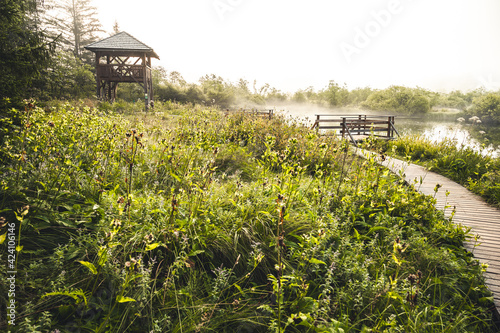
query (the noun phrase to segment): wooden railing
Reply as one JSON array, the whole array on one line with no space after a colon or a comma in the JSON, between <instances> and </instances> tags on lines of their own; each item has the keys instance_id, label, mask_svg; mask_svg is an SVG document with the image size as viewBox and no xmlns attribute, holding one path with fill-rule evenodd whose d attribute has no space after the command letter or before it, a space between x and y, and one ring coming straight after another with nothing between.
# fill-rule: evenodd
<instances>
[{"instance_id":1,"label":"wooden railing","mask_svg":"<svg viewBox=\"0 0 500 333\"><path fill-rule=\"evenodd\" d=\"M315 114L316 119L311 129L324 130L339 130L338 134L345 138L347 135L355 145L354 135L375 135L386 138L393 138L396 133L399 137L399 134L394 126L395 116L380 116L358 115L343 115L321 114Z\"/></svg>"},{"instance_id":2,"label":"wooden railing","mask_svg":"<svg viewBox=\"0 0 500 333\"><path fill-rule=\"evenodd\" d=\"M144 77L144 66L138 65L107 64L100 64L97 68L97 72L100 78L105 79L125 79L125 80L134 78L141 81Z\"/></svg>"},{"instance_id":3,"label":"wooden railing","mask_svg":"<svg viewBox=\"0 0 500 333\"><path fill-rule=\"evenodd\" d=\"M272 119L274 115L274 109L267 109L263 110L253 109L242 109L232 110L226 109L225 112L226 115L233 113L238 113L238 112L252 115L260 117L267 119Z\"/></svg>"}]
</instances>

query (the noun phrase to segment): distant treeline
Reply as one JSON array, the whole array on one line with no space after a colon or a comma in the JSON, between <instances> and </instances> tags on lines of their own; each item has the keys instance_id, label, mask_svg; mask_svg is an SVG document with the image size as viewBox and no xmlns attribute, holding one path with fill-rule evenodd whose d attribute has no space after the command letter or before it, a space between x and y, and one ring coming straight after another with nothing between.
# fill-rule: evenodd
<instances>
[{"instance_id":1,"label":"distant treeline","mask_svg":"<svg viewBox=\"0 0 500 333\"><path fill-rule=\"evenodd\" d=\"M42 101L58 99L73 100L96 97L95 71L92 54L83 47L97 40L103 31L97 18L96 11L89 0L46 0L42 2L34 0L7 1L0 15L0 39L5 41L0 48L0 113L11 107L23 107L22 100L30 97ZM464 111L466 115L477 116L485 123L500 124L500 91L493 93L480 89L467 92L455 91L448 93L433 92L422 88L412 88L401 86L392 86L386 89L358 88L351 90L331 80L324 89L317 91L311 87L291 93L283 92L267 84L262 85L242 79L237 82L231 82L213 74L202 76L197 83L187 83L177 71L170 72L159 66L153 70L154 100L159 101L171 101L229 108L245 106L250 107L288 103L309 103L330 107L353 107L409 114L424 114L435 108L454 108ZM138 84L121 84L118 88L118 98L131 102L144 98L144 92ZM114 34L119 31L117 22L113 29Z\"/></svg>"}]
</instances>

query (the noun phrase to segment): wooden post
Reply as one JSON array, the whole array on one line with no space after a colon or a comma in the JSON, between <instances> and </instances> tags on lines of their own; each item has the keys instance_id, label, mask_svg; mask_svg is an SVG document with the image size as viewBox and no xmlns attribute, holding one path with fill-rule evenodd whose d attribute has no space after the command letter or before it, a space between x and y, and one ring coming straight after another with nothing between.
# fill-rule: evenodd
<instances>
[{"instance_id":1,"label":"wooden post","mask_svg":"<svg viewBox=\"0 0 500 333\"><path fill-rule=\"evenodd\" d=\"M148 111L149 103L149 92L148 75L148 71L146 59L146 53L141 56L142 63L143 75L143 81L144 95L145 111Z\"/></svg>"},{"instance_id":2,"label":"wooden post","mask_svg":"<svg viewBox=\"0 0 500 333\"><path fill-rule=\"evenodd\" d=\"M346 121L346 117L343 117L342 120L342 129L341 131L342 135L342 139L344 139L347 127Z\"/></svg>"},{"instance_id":3,"label":"wooden post","mask_svg":"<svg viewBox=\"0 0 500 333\"><path fill-rule=\"evenodd\" d=\"M95 54L96 68L96 72L97 90L97 98L100 99L101 97L101 92L100 94L101 89L100 82L101 84L100 73L100 68L99 64L100 60L100 52L96 52Z\"/></svg>"},{"instance_id":4,"label":"wooden post","mask_svg":"<svg viewBox=\"0 0 500 333\"><path fill-rule=\"evenodd\" d=\"M151 102L154 101L153 81L152 76L151 58L149 55L148 58L148 62L150 78L149 77L150 87L150 92L149 101L149 105L151 105Z\"/></svg>"},{"instance_id":5,"label":"wooden post","mask_svg":"<svg viewBox=\"0 0 500 333\"><path fill-rule=\"evenodd\" d=\"M389 138L391 138L392 137L391 132L391 118L389 115L388 120L387 136Z\"/></svg>"}]
</instances>

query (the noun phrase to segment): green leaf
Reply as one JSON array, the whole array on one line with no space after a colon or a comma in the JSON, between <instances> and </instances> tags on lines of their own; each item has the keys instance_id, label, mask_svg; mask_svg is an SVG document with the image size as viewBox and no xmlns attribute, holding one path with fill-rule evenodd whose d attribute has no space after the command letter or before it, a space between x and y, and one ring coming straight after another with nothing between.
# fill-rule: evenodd
<instances>
[{"instance_id":1,"label":"green leaf","mask_svg":"<svg viewBox=\"0 0 500 333\"><path fill-rule=\"evenodd\" d=\"M195 256L199 254L201 254L205 252L204 250L193 250L187 255L190 257Z\"/></svg>"},{"instance_id":2,"label":"green leaf","mask_svg":"<svg viewBox=\"0 0 500 333\"><path fill-rule=\"evenodd\" d=\"M78 305L81 301L80 296L84 301L85 305L87 305L87 298L83 290L79 289L71 292L65 291L67 292L55 292L47 293L41 297L44 298L48 296L67 296L73 298L76 302Z\"/></svg>"},{"instance_id":3,"label":"green leaf","mask_svg":"<svg viewBox=\"0 0 500 333\"><path fill-rule=\"evenodd\" d=\"M392 257L393 259L398 266L400 266L402 262L397 258L397 257L393 252Z\"/></svg>"},{"instance_id":4,"label":"green leaf","mask_svg":"<svg viewBox=\"0 0 500 333\"><path fill-rule=\"evenodd\" d=\"M2 235L0 235L0 245L3 244L6 239L7 232Z\"/></svg>"},{"instance_id":5,"label":"green leaf","mask_svg":"<svg viewBox=\"0 0 500 333\"><path fill-rule=\"evenodd\" d=\"M93 263L92 263L85 261L77 261L86 267L90 270L92 274L97 275L97 273L98 273L96 268Z\"/></svg>"},{"instance_id":6,"label":"green leaf","mask_svg":"<svg viewBox=\"0 0 500 333\"><path fill-rule=\"evenodd\" d=\"M354 232L354 235L357 241L360 241L360 235L358 231L356 230L358 229L353 228Z\"/></svg>"},{"instance_id":7,"label":"green leaf","mask_svg":"<svg viewBox=\"0 0 500 333\"><path fill-rule=\"evenodd\" d=\"M314 264L319 264L317 265L321 264L325 265L327 264L323 261L319 260L315 258L311 258L309 261L309 263Z\"/></svg>"},{"instance_id":8,"label":"green leaf","mask_svg":"<svg viewBox=\"0 0 500 333\"><path fill-rule=\"evenodd\" d=\"M136 302L136 300L132 298L128 297L125 297L120 295L119 297L118 295L116 299L118 303L135 302Z\"/></svg>"},{"instance_id":9,"label":"green leaf","mask_svg":"<svg viewBox=\"0 0 500 333\"><path fill-rule=\"evenodd\" d=\"M366 235L368 236L374 233L381 231L389 231L389 228L381 226L375 226L377 227L372 227L367 233Z\"/></svg>"},{"instance_id":10,"label":"green leaf","mask_svg":"<svg viewBox=\"0 0 500 333\"><path fill-rule=\"evenodd\" d=\"M494 296L489 296L491 297L483 297L479 299L479 303L483 303L482 304L486 303L490 303L494 301Z\"/></svg>"},{"instance_id":11,"label":"green leaf","mask_svg":"<svg viewBox=\"0 0 500 333\"><path fill-rule=\"evenodd\" d=\"M150 251L155 249L160 246L160 243L151 243L153 244L148 244L145 249L145 251Z\"/></svg>"},{"instance_id":12,"label":"green leaf","mask_svg":"<svg viewBox=\"0 0 500 333\"><path fill-rule=\"evenodd\" d=\"M178 176L172 172L170 172L170 174L173 178L179 182L182 182L179 176Z\"/></svg>"},{"instance_id":13,"label":"green leaf","mask_svg":"<svg viewBox=\"0 0 500 333\"><path fill-rule=\"evenodd\" d=\"M104 246L100 248L98 252L98 264L99 266L103 266L106 263L107 259L107 248Z\"/></svg>"}]
</instances>

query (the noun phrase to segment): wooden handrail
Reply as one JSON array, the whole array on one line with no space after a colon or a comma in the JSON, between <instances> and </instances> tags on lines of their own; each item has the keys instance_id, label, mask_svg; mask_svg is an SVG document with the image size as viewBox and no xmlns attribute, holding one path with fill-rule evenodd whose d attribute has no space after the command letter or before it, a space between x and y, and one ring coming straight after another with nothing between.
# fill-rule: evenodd
<instances>
[{"instance_id":1,"label":"wooden handrail","mask_svg":"<svg viewBox=\"0 0 500 333\"><path fill-rule=\"evenodd\" d=\"M324 129L340 129L340 134L343 138L349 136L352 142L356 145L353 135L367 135L367 133L380 132L385 132L386 135L382 137L393 138L395 132L399 137L399 134L394 125L395 116L391 115L382 116L360 115L347 115L315 114L315 121L311 128L319 130ZM329 118L325 119L324 117L338 117L333 119ZM331 124L336 122L338 125ZM322 124L326 124L323 127Z\"/></svg>"}]
</instances>

